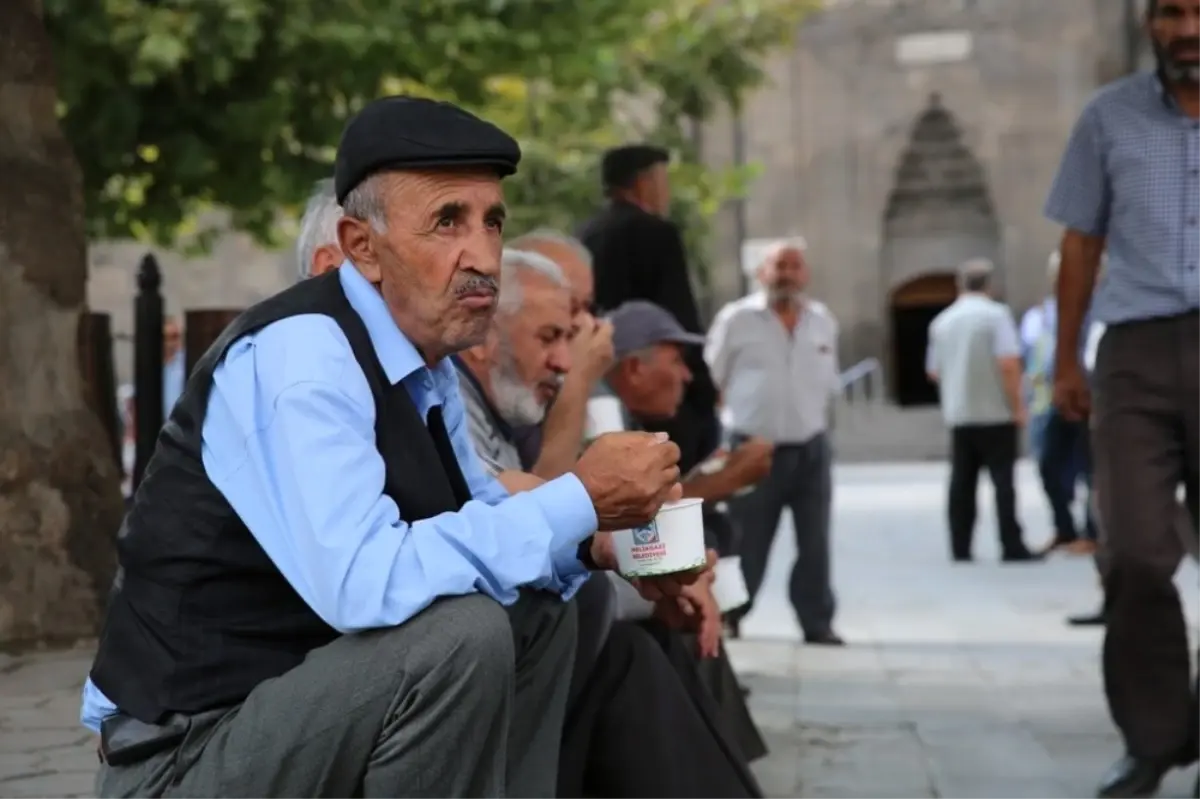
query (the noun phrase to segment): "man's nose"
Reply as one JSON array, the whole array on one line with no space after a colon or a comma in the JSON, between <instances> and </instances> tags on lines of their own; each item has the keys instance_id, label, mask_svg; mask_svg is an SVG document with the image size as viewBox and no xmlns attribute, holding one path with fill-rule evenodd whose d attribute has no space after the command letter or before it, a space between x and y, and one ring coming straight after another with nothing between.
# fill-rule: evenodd
<instances>
[{"instance_id":1,"label":"man's nose","mask_svg":"<svg viewBox=\"0 0 1200 799\"><path fill-rule=\"evenodd\" d=\"M693 377L691 370L685 365L681 365L680 370L681 378L684 384L688 384L692 381Z\"/></svg>"},{"instance_id":2,"label":"man's nose","mask_svg":"<svg viewBox=\"0 0 1200 799\"><path fill-rule=\"evenodd\" d=\"M459 262L461 266L475 271L484 276L499 278L501 269L501 255L502 245L492 236L484 232L470 234L464 243Z\"/></svg>"},{"instance_id":3,"label":"man's nose","mask_svg":"<svg viewBox=\"0 0 1200 799\"><path fill-rule=\"evenodd\" d=\"M549 355L549 368L557 374L565 374L569 372L572 367L571 351L568 336L562 336L552 346Z\"/></svg>"}]
</instances>

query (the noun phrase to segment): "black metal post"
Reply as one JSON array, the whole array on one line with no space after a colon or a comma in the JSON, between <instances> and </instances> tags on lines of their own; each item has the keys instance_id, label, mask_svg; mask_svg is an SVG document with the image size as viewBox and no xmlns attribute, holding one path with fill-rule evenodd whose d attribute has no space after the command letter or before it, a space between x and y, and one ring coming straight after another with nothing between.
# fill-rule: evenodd
<instances>
[{"instance_id":1,"label":"black metal post","mask_svg":"<svg viewBox=\"0 0 1200 799\"><path fill-rule=\"evenodd\" d=\"M163 422L163 331L164 317L160 270L153 254L148 253L142 260L137 277L138 291L135 301L135 322L134 345L135 367L135 410L136 454L132 485L135 490L140 483L154 449Z\"/></svg>"}]
</instances>

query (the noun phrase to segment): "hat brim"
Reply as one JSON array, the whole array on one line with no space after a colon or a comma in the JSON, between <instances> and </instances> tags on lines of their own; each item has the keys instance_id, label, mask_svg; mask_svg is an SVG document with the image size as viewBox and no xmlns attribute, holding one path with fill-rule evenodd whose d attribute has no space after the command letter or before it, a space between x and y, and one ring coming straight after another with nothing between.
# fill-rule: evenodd
<instances>
[{"instance_id":1,"label":"hat brim","mask_svg":"<svg viewBox=\"0 0 1200 799\"><path fill-rule=\"evenodd\" d=\"M660 343L672 343L682 345L701 346L705 344L706 340L703 335L685 332L683 332L660 339Z\"/></svg>"},{"instance_id":2,"label":"hat brim","mask_svg":"<svg viewBox=\"0 0 1200 799\"><path fill-rule=\"evenodd\" d=\"M390 170L411 171L486 167L492 170L501 178L510 176L517 171L517 165L507 158L492 156L463 156L457 157L432 156L425 158L407 158L392 164L384 164L375 168L374 172Z\"/></svg>"}]
</instances>

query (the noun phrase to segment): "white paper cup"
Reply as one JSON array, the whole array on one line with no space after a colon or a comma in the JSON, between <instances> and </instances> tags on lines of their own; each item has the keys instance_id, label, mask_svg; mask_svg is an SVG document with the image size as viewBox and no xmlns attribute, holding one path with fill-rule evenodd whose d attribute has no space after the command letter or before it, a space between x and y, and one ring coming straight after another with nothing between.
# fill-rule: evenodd
<instances>
[{"instance_id":1,"label":"white paper cup","mask_svg":"<svg viewBox=\"0 0 1200 799\"><path fill-rule=\"evenodd\" d=\"M611 396L592 397L587 404L587 412L584 433L584 440L590 441L606 433L619 432L624 430L624 418L621 404L618 398Z\"/></svg>"},{"instance_id":2,"label":"white paper cup","mask_svg":"<svg viewBox=\"0 0 1200 799\"><path fill-rule=\"evenodd\" d=\"M612 535L619 573L626 577L646 577L679 572L705 566L706 560L701 499L685 499L663 506L656 517L648 525L630 530L615 531Z\"/></svg>"},{"instance_id":3,"label":"white paper cup","mask_svg":"<svg viewBox=\"0 0 1200 799\"><path fill-rule=\"evenodd\" d=\"M714 579L712 591L719 608L722 613L728 612L744 605L750 601L750 597L742 569L740 556L728 556L719 559L714 569Z\"/></svg>"}]
</instances>

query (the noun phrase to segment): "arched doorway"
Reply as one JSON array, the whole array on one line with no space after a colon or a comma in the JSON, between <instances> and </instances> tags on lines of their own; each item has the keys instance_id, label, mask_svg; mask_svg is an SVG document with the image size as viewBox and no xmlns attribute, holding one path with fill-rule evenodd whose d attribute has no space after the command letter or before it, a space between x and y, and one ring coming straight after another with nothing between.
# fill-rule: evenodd
<instances>
[{"instance_id":1,"label":"arched doorway","mask_svg":"<svg viewBox=\"0 0 1200 799\"><path fill-rule=\"evenodd\" d=\"M968 145L955 119L935 93L913 124L906 147L900 153L884 214L881 276L890 293L884 310L891 339L883 348L893 399L902 407L937 403L937 389L925 376L924 364L928 323L956 297L954 272L968 258L985 257L1000 265L1000 231L983 167ZM1004 284L1002 268L997 275L998 287Z\"/></svg>"},{"instance_id":2,"label":"arched doorway","mask_svg":"<svg viewBox=\"0 0 1200 799\"><path fill-rule=\"evenodd\" d=\"M955 299L956 293L955 275L951 273L936 273L913 278L891 292L888 311L892 348L892 393L898 405L905 407L929 405L938 403L937 387L926 377L925 360L928 343L928 328L933 319Z\"/></svg>"}]
</instances>

